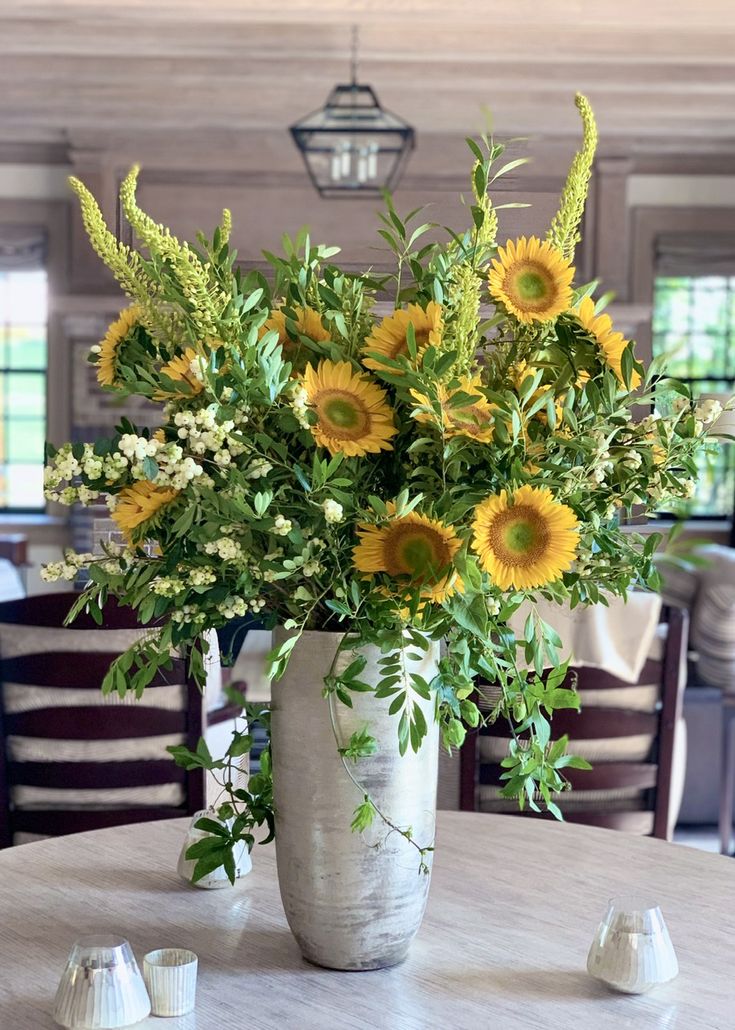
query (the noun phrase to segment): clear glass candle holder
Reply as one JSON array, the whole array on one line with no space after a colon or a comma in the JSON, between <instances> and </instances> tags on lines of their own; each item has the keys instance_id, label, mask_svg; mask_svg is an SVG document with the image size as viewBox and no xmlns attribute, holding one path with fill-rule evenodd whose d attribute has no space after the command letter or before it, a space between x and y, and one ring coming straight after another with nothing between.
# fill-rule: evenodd
<instances>
[{"instance_id":1,"label":"clear glass candle holder","mask_svg":"<svg viewBox=\"0 0 735 1030\"><path fill-rule=\"evenodd\" d=\"M675 978L678 973L678 962L661 909L649 899L631 896L611 899L605 917L599 926L588 955L587 968L590 974L614 989L625 993L640 994Z\"/></svg>"},{"instance_id":2,"label":"clear glass candle holder","mask_svg":"<svg viewBox=\"0 0 735 1030\"><path fill-rule=\"evenodd\" d=\"M81 937L73 946L58 988L54 1008L54 1019L60 1026L74 1030L112 1030L133 1025L150 1014L151 1006L145 985L130 945L124 938L109 934L98 934Z\"/></svg>"},{"instance_id":3,"label":"clear glass candle holder","mask_svg":"<svg viewBox=\"0 0 735 1030\"><path fill-rule=\"evenodd\" d=\"M198 959L196 954L188 950L173 948L166 948L150 952L144 956L143 964L145 981L151 1000L151 1010L153 1015L166 1017L184 1015L192 1011L195 1005Z\"/></svg>"}]
</instances>

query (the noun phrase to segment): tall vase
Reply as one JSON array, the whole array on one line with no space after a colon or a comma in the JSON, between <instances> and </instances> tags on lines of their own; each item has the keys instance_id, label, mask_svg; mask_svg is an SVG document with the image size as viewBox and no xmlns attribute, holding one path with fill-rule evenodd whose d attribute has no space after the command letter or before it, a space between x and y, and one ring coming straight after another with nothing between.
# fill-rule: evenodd
<instances>
[{"instance_id":1,"label":"tall vase","mask_svg":"<svg viewBox=\"0 0 735 1030\"><path fill-rule=\"evenodd\" d=\"M362 833L350 831L353 810L364 798L342 765L322 690L342 637L341 633L305 632L294 649L285 676L272 686L272 743L277 865L280 891L288 922L305 958L318 965L341 970L369 970L395 965L403 960L423 918L429 887L429 873L420 873L420 856L416 847L376 816L372 826ZM352 733L366 728L377 741L378 753L348 764L355 778L394 826L411 830L416 845L431 846L434 836L439 737L432 701L420 701L429 730L418 753L398 754L398 716L387 713L392 699L376 699L372 692L352 692L352 709L335 700L332 705L341 746L346 745ZM433 643L421 662L406 659L406 667L430 682L437 670L438 644ZM359 679L374 686L380 681L379 649L371 646L360 651L368 661ZM335 670L344 670L355 654L341 653ZM287 635L277 631L279 643ZM431 852L426 860L430 870Z\"/></svg>"}]
</instances>

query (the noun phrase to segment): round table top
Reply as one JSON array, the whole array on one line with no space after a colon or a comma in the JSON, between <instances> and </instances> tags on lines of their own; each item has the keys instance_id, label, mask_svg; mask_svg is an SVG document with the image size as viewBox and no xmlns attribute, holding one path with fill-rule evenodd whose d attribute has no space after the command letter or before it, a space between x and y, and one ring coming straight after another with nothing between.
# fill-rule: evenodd
<instances>
[{"instance_id":1,"label":"round table top","mask_svg":"<svg viewBox=\"0 0 735 1030\"><path fill-rule=\"evenodd\" d=\"M144 953L160 947L190 948L200 957L197 1006L191 1015L162 1021L152 1017L137 1026L169 1030L368 1030L413 1030L515 1028L703 1030L732 1027L732 918L735 911L735 865L731 860L680 846L609 831L510 817L440 812L433 881L425 920L405 964L385 971L350 973L323 970L303 962L280 905L272 846L254 848L252 872L231 888L212 891L192 888L179 879L174 869L187 821L181 820L133 825L20 846L0 853L0 1026L5 1030L43 1030L54 1026L51 1015L55 990L73 940L85 932L118 932L129 939L141 966ZM674 982L642 996L615 995L585 973L587 949L610 896L634 892L652 893L664 912L679 957L680 975Z\"/></svg>"}]
</instances>

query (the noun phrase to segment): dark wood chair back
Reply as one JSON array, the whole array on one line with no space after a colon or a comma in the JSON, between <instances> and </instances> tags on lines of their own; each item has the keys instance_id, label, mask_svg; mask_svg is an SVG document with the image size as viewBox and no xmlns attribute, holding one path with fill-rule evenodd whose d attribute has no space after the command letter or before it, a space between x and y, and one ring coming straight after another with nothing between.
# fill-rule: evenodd
<instances>
[{"instance_id":1,"label":"dark wood chair back","mask_svg":"<svg viewBox=\"0 0 735 1030\"><path fill-rule=\"evenodd\" d=\"M162 686L180 685L182 705L174 710L150 706L144 696L137 704L62 704L54 696L65 688L99 694L103 676L119 652L85 648L85 635L107 630L139 630L133 610L119 606L111 599L105 607L102 627L83 612L69 628L68 646L52 650L44 646L44 630L59 630L78 593L67 592L37 596L0 604L0 625L5 633L37 631L32 650L8 658L0 652L0 848L11 846L15 834L54 836L129 823L171 818L193 813L205 807L205 775L203 770L183 771L163 749L160 759L114 760L114 742L148 737L176 735L193 750L203 734L202 694L193 680L187 676L185 662L177 659L152 682L150 691ZM182 804L99 805L84 806L68 802L23 807L13 802L14 788L43 788L67 791L98 791L172 786L183 799ZM25 761L13 756L13 738L43 742L110 742L110 760ZM16 696L27 685L37 698L40 690L48 693L48 703L8 710L5 699L7 685L11 683Z\"/></svg>"},{"instance_id":2,"label":"dark wood chair back","mask_svg":"<svg viewBox=\"0 0 735 1030\"><path fill-rule=\"evenodd\" d=\"M661 660L648 658L636 684L625 683L601 669L585 667L573 671L563 685L571 687L574 677L582 700L582 711L556 711L552 725L553 739L569 735L569 751L591 759L593 771L566 769L565 774L573 789L560 795L559 803L566 821L626 830L666 839L670 832L675 729L681 714L688 631L688 613L681 608L665 608L662 619L667 625ZM516 800L499 798L502 768L499 763L506 752L508 729L502 720L469 733L460 753L460 809L470 811L489 811L534 815L529 809L519 812Z\"/></svg>"}]
</instances>

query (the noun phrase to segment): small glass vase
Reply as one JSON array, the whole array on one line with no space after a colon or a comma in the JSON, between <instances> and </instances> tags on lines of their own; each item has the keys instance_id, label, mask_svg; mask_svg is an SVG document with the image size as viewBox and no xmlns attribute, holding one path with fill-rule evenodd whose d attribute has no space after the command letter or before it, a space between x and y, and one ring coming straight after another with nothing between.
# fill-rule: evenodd
<instances>
[{"instance_id":1,"label":"small glass vase","mask_svg":"<svg viewBox=\"0 0 735 1030\"><path fill-rule=\"evenodd\" d=\"M588 955L587 967L589 974L622 993L640 994L675 978L678 973L678 961L660 908L644 899L623 897L611 900L606 914L599 926Z\"/></svg>"},{"instance_id":2,"label":"small glass vase","mask_svg":"<svg viewBox=\"0 0 735 1030\"><path fill-rule=\"evenodd\" d=\"M196 823L201 819L206 818L220 823L213 809L199 810L192 816L180 854L177 865L177 872L188 883L196 887L207 889L216 889L232 886L223 866L219 867L195 882L192 879L197 861L186 859L186 853L189 847L210 835L204 830L196 828ZM235 862L236 878L241 878L252 870L252 861L246 843L241 841L234 847L233 852ZM229 820L226 825L230 828L235 820Z\"/></svg>"}]
</instances>

